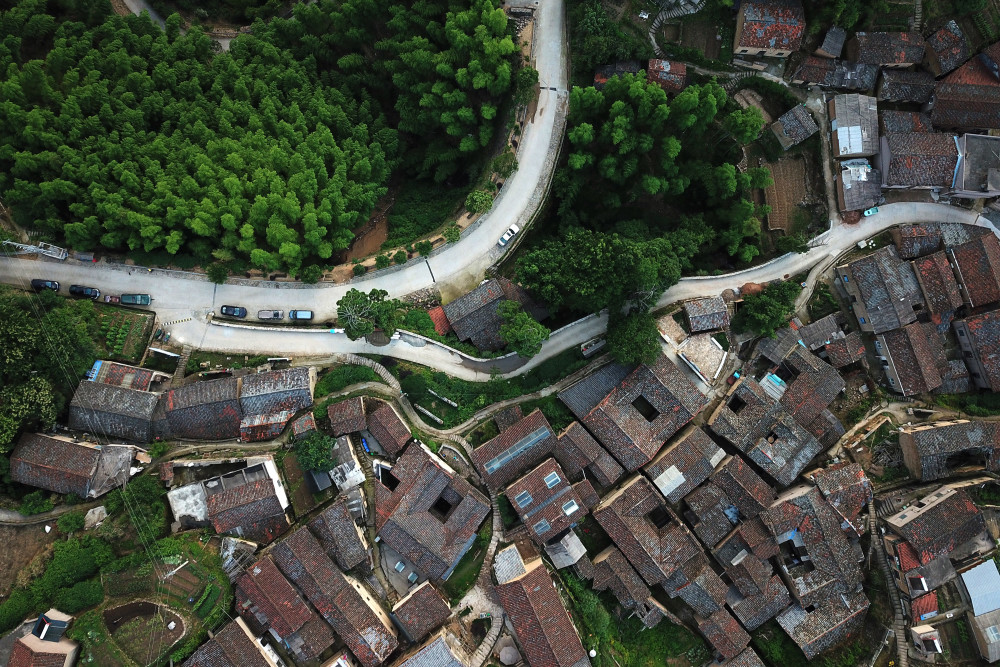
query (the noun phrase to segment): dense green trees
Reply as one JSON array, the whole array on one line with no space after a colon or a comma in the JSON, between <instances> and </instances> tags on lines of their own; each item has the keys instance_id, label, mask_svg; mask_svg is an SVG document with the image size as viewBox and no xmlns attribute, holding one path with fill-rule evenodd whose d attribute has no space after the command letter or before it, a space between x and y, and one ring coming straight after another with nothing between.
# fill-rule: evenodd
<instances>
[{"instance_id":1,"label":"dense green trees","mask_svg":"<svg viewBox=\"0 0 1000 667\"><path fill-rule=\"evenodd\" d=\"M186 256L213 267L213 280L221 280L224 268L278 270L319 278L318 269L351 242L351 230L367 220L396 166L439 181L461 175L491 141L498 108L514 87L519 59L503 13L489 0L439 0L407 5L386 5L367 0L297 4L295 18L255 22L253 34L239 36L225 54L196 26L181 36L176 15L170 17L164 34L145 17L115 17L107 4L67 0L58 19L48 14L45 0L24 0L0 16L0 63L7 75L0 83L0 188L18 223L64 238L69 246Z\"/></svg>"},{"instance_id":2,"label":"dense green trees","mask_svg":"<svg viewBox=\"0 0 1000 667\"><path fill-rule=\"evenodd\" d=\"M388 291L375 289L366 294L356 289L351 289L337 303L338 322L345 330L346 335L353 341L372 333L377 327L390 337L395 332L399 319L400 301L388 298Z\"/></svg>"},{"instance_id":3,"label":"dense green trees","mask_svg":"<svg viewBox=\"0 0 1000 667\"><path fill-rule=\"evenodd\" d=\"M500 336L507 343L508 347L522 357L530 358L539 352L543 344L549 337L550 331L523 310L521 304L515 301L505 300L500 303L498 310L503 322L500 328Z\"/></svg>"},{"instance_id":4,"label":"dense green trees","mask_svg":"<svg viewBox=\"0 0 1000 667\"><path fill-rule=\"evenodd\" d=\"M642 60L654 57L649 42L626 33L608 16L603 3L598 0L585 0L581 2L574 2L569 5L571 29L571 50L573 57L574 79L580 83L590 83L595 68L602 65L635 58Z\"/></svg>"},{"instance_id":5,"label":"dense green trees","mask_svg":"<svg viewBox=\"0 0 1000 667\"><path fill-rule=\"evenodd\" d=\"M302 440L295 443L295 453L300 466L304 470L320 471L329 470L334 466L331 455L335 440L331 437L315 430Z\"/></svg>"},{"instance_id":6,"label":"dense green trees","mask_svg":"<svg viewBox=\"0 0 1000 667\"><path fill-rule=\"evenodd\" d=\"M758 294L747 295L740 306L733 324L737 331L751 330L768 337L774 337L777 330L787 325L794 312L794 303L801 290L800 286L792 281L782 281L771 284Z\"/></svg>"}]
</instances>

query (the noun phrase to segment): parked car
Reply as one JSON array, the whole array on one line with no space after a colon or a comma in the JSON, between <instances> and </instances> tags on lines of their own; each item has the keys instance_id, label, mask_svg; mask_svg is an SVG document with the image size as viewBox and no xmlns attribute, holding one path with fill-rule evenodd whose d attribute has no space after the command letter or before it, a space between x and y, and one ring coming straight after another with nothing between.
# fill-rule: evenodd
<instances>
[{"instance_id":1,"label":"parked car","mask_svg":"<svg viewBox=\"0 0 1000 667\"><path fill-rule=\"evenodd\" d=\"M263 320L281 320L284 316L284 312L281 310L262 310L257 313L258 319Z\"/></svg>"},{"instance_id":2,"label":"parked car","mask_svg":"<svg viewBox=\"0 0 1000 667\"><path fill-rule=\"evenodd\" d=\"M518 225L512 224L508 229L501 237L498 241L498 245L502 247L506 245L520 230Z\"/></svg>"},{"instance_id":3,"label":"parked car","mask_svg":"<svg viewBox=\"0 0 1000 667\"><path fill-rule=\"evenodd\" d=\"M313 319L313 312L310 310L289 310L289 319L294 320L307 321Z\"/></svg>"},{"instance_id":4,"label":"parked car","mask_svg":"<svg viewBox=\"0 0 1000 667\"><path fill-rule=\"evenodd\" d=\"M220 310L222 315L230 317L241 318L245 318L247 314L246 308L237 306L227 305L223 305Z\"/></svg>"},{"instance_id":5,"label":"parked car","mask_svg":"<svg viewBox=\"0 0 1000 667\"><path fill-rule=\"evenodd\" d=\"M96 300L100 298L101 294L98 289L90 287L78 285L71 285L69 291L72 296L91 298L89 299Z\"/></svg>"},{"instance_id":6,"label":"parked car","mask_svg":"<svg viewBox=\"0 0 1000 667\"><path fill-rule=\"evenodd\" d=\"M39 292L47 289L55 291L59 291L60 287L59 282L55 281L39 279L32 279L30 285L35 292Z\"/></svg>"},{"instance_id":7,"label":"parked car","mask_svg":"<svg viewBox=\"0 0 1000 667\"><path fill-rule=\"evenodd\" d=\"M878 207L873 207L863 211L863 214L866 218L875 214L879 211Z\"/></svg>"},{"instance_id":8,"label":"parked car","mask_svg":"<svg viewBox=\"0 0 1000 667\"><path fill-rule=\"evenodd\" d=\"M147 294L122 294L120 298L120 303L127 305L137 305L146 306L150 305L152 298Z\"/></svg>"}]
</instances>

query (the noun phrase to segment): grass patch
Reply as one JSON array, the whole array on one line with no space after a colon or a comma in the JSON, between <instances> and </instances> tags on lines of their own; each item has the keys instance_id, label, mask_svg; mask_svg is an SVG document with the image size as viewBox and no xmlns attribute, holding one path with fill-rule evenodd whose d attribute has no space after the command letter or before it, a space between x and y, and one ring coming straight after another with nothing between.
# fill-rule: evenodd
<instances>
[{"instance_id":1,"label":"grass patch","mask_svg":"<svg viewBox=\"0 0 1000 667\"><path fill-rule=\"evenodd\" d=\"M477 447L483 444L499 434L499 430L492 418L483 422L473 430L467 434L466 439L473 448Z\"/></svg>"},{"instance_id":2,"label":"grass patch","mask_svg":"<svg viewBox=\"0 0 1000 667\"><path fill-rule=\"evenodd\" d=\"M597 521L591 515L587 515L578 523L576 532L591 558L595 557L599 553L612 544L611 539Z\"/></svg>"},{"instance_id":3,"label":"grass patch","mask_svg":"<svg viewBox=\"0 0 1000 667\"><path fill-rule=\"evenodd\" d=\"M468 188L451 188L423 181L407 181L401 186L394 203L387 215L388 227L388 239L382 244L383 249L391 248L407 244L436 230L457 213L468 194Z\"/></svg>"},{"instance_id":4,"label":"grass patch","mask_svg":"<svg viewBox=\"0 0 1000 667\"><path fill-rule=\"evenodd\" d=\"M500 492L497 497L502 523L505 531L510 529L515 525L520 522L520 519L506 495Z\"/></svg>"},{"instance_id":5,"label":"grass patch","mask_svg":"<svg viewBox=\"0 0 1000 667\"><path fill-rule=\"evenodd\" d=\"M728 336L723 332L719 332L712 335L712 337L715 341L719 343L723 350L723 351L728 352L730 347Z\"/></svg>"},{"instance_id":6,"label":"grass patch","mask_svg":"<svg viewBox=\"0 0 1000 667\"><path fill-rule=\"evenodd\" d=\"M487 517L472 547L459 562L449 579L441 582L441 587L450 600L453 606L459 602L472 587L478 577L485 558L486 551L492 538L492 521Z\"/></svg>"},{"instance_id":7,"label":"grass patch","mask_svg":"<svg viewBox=\"0 0 1000 667\"><path fill-rule=\"evenodd\" d=\"M365 382L375 382L380 381L379 376L370 368L366 366L343 365L335 368L323 375L316 385L315 397L319 398L342 390L349 386Z\"/></svg>"},{"instance_id":8,"label":"grass patch","mask_svg":"<svg viewBox=\"0 0 1000 667\"><path fill-rule=\"evenodd\" d=\"M982 417L1000 415L1000 394L994 393L944 394L935 395L935 402L939 405L966 413L971 416Z\"/></svg>"}]
</instances>

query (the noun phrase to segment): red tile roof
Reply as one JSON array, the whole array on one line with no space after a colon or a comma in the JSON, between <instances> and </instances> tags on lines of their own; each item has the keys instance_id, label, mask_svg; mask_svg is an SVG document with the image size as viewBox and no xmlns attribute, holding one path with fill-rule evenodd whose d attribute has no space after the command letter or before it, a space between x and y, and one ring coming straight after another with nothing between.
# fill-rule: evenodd
<instances>
[{"instance_id":1,"label":"red tile roof","mask_svg":"<svg viewBox=\"0 0 1000 667\"><path fill-rule=\"evenodd\" d=\"M841 368L864 358L865 348L860 332L854 330L844 338L831 341L825 347L830 363L836 368Z\"/></svg>"},{"instance_id":2,"label":"red tile roof","mask_svg":"<svg viewBox=\"0 0 1000 667\"><path fill-rule=\"evenodd\" d=\"M435 331L440 335L446 335L453 330L442 306L437 306L427 311L434 325Z\"/></svg>"},{"instance_id":3,"label":"red tile roof","mask_svg":"<svg viewBox=\"0 0 1000 667\"><path fill-rule=\"evenodd\" d=\"M524 650L527 661L533 667L582 667L590 664L575 628L553 585L552 579L540 560L536 560L532 569L519 578L496 587L496 591L505 612L514 627L518 639Z\"/></svg>"},{"instance_id":4,"label":"red tile roof","mask_svg":"<svg viewBox=\"0 0 1000 667\"><path fill-rule=\"evenodd\" d=\"M939 82L935 92L935 102L930 114L934 127L965 130L986 130L1000 127L1000 99L996 83L986 85Z\"/></svg>"},{"instance_id":5,"label":"red tile roof","mask_svg":"<svg viewBox=\"0 0 1000 667\"><path fill-rule=\"evenodd\" d=\"M963 302L961 293L952 268L944 251L939 251L927 256L918 258L912 262L927 305L927 309L935 324L940 324L944 315L954 312Z\"/></svg>"},{"instance_id":6,"label":"red tile roof","mask_svg":"<svg viewBox=\"0 0 1000 667\"><path fill-rule=\"evenodd\" d=\"M367 425L365 414L363 397L358 396L333 403L327 407L327 415L330 422L330 427L333 435L338 436L366 429Z\"/></svg>"},{"instance_id":7,"label":"red tile roof","mask_svg":"<svg viewBox=\"0 0 1000 667\"><path fill-rule=\"evenodd\" d=\"M980 534L985 528L985 521L982 514L964 489L957 489L951 495L894 530L910 544L918 556L922 566L937 557L946 555L958 547Z\"/></svg>"},{"instance_id":8,"label":"red tile roof","mask_svg":"<svg viewBox=\"0 0 1000 667\"><path fill-rule=\"evenodd\" d=\"M750 637L731 614L723 609L714 613L706 619L698 622L698 629L707 640L717 654L728 660L734 658L742 652L750 642Z\"/></svg>"},{"instance_id":9,"label":"red tile roof","mask_svg":"<svg viewBox=\"0 0 1000 667\"><path fill-rule=\"evenodd\" d=\"M376 399L369 399L369 403L373 402L377 405L373 411L369 405L368 424L368 431L389 455L396 455L401 452L411 438L410 430L396 412L390 403Z\"/></svg>"},{"instance_id":10,"label":"red tile roof","mask_svg":"<svg viewBox=\"0 0 1000 667\"><path fill-rule=\"evenodd\" d=\"M217 533L232 533L256 542L267 543L287 530L289 524L285 512L277 496L273 480L269 478L260 479L208 496L207 501L208 515Z\"/></svg>"},{"instance_id":11,"label":"red tile roof","mask_svg":"<svg viewBox=\"0 0 1000 667\"><path fill-rule=\"evenodd\" d=\"M971 346L974 350L986 376L984 379L993 391L1000 391L1000 309L998 309L967 317L963 321L968 329Z\"/></svg>"},{"instance_id":12,"label":"red tile roof","mask_svg":"<svg viewBox=\"0 0 1000 667\"><path fill-rule=\"evenodd\" d=\"M451 616L451 610L448 604L440 594L428 580L414 589L394 606L392 612L397 622L412 641L418 642L433 630L442 625Z\"/></svg>"},{"instance_id":13,"label":"red tile roof","mask_svg":"<svg viewBox=\"0 0 1000 667\"><path fill-rule=\"evenodd\" d=\"M556 442L556 437L544 414L537 408L528 415L479 447L473 450L471 458L486 484L493 489L503 488L520 474L534 466L551 452ZM512 458L504 459L505 452L517 453ZM492 461L498 461L495 470ZM519 450L523 444L527 449Z\"/></svg>"},{"instance_id":14,"label":"red tile roof","mask_svg":"<svg viewBox=\"0 0 1000 667\"><path fill-rule=\"evenodd\" d=\"M739 37L738 47L795 51L800 48L804 34L805 16L801 4L793 0L745 0L741 5L744 21Z\"/></svg>"},{"instance_id":15,"label":"red tile roof","mask_svg":"<svg viewBox=\"0 0 1000 667\"><path fill-rule=\"evenodd\" d=\"M529 533L535 541L543 545L588 514L587 505L570 484L565 473L556 461L550 458L507 487L506 496L524 523L529 529ZM563 508L568 503L573 503L578 508L567 514ZM551 476L556 481L550 486L545 479ZM518 500L519 496L526 502L522 505Z\"/></svg>"},{"instance_id":16,"label":"red tile roof","mask_svg":"<svg viewBox=\"0 0 1000 667\"><path fill-rule=\"evenodd\" d=\"M943 81L950 84L971 84L996 86L1000 85L1000 80L997 75L987 63L991 62L996 63L1000 62L1000 41L985 48L979 56L973 58L946 76Z\"/></svg>"},{"instance_id":17,"label":"red tile roof","mask_svg":"<svg viewBox=\"0 0 1000 667\"><path fill-rule=\"evenodd\" d=\"M28 646L22 639L18 639L15 643L11 651L9 661L6 667L63 667L66 661L67 654L52 652L52 653L37 651Z\"/></svg>"},{"instance_id":18,"label":"red tile roof","mask_svg":"<svg viewBox=\"0 0 1000 667\"><path fill-rule=\"evenodd\" d=\"M88 497L91 485L91 479L97 468L101 455L101 450L81 443L76 443L53 438L38 434L23 434L10 457L11 475L13 480L19 483L44 489L58 493L74 493L82 498Z\"/></svg>"},{"instance_id":19,"label":"red tile roof","mask_svg":"<svg viewBox=\"0 0 1000 667\"><path fill-rule=\"evenodd\" d=\"M975 308L1000 301L1000 242L995 235L990 234L951 248L948 252L955 261L959 278L966 292L969 306Z\"/></svg>"},{"instance_id":20,"label":"red tile roof","mask_svg":"<svg viewBox=\"0 0 1000 667\"><path fill-rule=\"evenodd\" d=\"M270 667L270 663L263 657L260 650L241 625L242 621L238 619L228 624L209 641L201 645L195 653L181 667Z\"/></svg>"},{"instance_id":21,"label":"red tile roof","mask_svg":"<svg viewBox=\"0 0 1000 667\"><path fill-rule=\"evenodd\" d=\"M896 553L900 563L900 569L906 573L921 566L919 555L906 541L896 543Z\"/></svg>"},{"instance_id":22,"label":"red tile roof","mask_svg":"<svg viewBox=\"0 0 1000 667\"><path fill-rule=\"evenodd\" d=\"M938 597L936 591L931 591L911 601L911 618L915 621L921 620L926 614L935 615L938 611Z\"/></svg>"},{"instance_id":23,"label":"red tile roof","mask_svg":"<svg viewBox=\"0 0 1000 667\"><path fill-rule=\"evenodd\" d=\"M236 610L243 616L251 616L277 633L279 637L286 638L305 624L313 615L311 610L295 591L288 581L277 568L270 556L265 556L249 567L237 581L236 594L237 601Z\"/></svg>"},{"instance_id":24,"label":"red tile roof","mask_svg":"<svg viewBox=\"0 0 1000 667\"><path fill-rule=\"evenodd\" d=\"M936 355L943 352L942 344L935 331L923 323L915 322L903 328L880 334L883 346L883 352L887 357L899 380L899 385L896 389L906 396L930 392L942 384L942 379L936 364Z\"/></svg>"}]
</instances>

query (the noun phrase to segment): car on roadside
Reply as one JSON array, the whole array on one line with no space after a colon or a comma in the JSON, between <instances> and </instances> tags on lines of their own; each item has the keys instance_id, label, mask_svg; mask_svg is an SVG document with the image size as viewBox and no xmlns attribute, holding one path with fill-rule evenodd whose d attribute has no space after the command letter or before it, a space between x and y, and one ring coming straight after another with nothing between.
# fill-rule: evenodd
<instances>
[{"instance_id":1,"label":"car on roadside","mask_svg":"<svg viewBox=\"0 0 1000 667\"><path fill-rule=\"evenodd\" d=\"M120 298L120 303L126 305L133 305L146 306L150 305L152 298L147 294L122 294Z\"/></svg>"},{"instance_id":2,"label":"car on roadside","mask_svg":"<svg viewBox=\"0 0 1000 667\"><path fill-rule=\"evenodd\" d=\"M498 245L503 248L520 230L519 226L513 223L501 237L498 241Z\"/></svg>"},{"instance_id":3,"label":"car on roadside","mask_svg":"<svg viewBox=\"0 0 1000 667\"><path fill-rule=\"evenodd\" d=\"M281 310L260 310L257 314L257 318L261 320L281 320L284 316L284 312Z\"/></svg>"},{"instance_id":4,"label":"car on roadside","mask_svg":"<svg viewBox=\"0 0 1000 667\"><path fill-rule=\"evenodd\" d=\"M290 320L296 321L308 321L313 319L313 312L310 310L290 310L288 315Z\"/></svg>"},{"instance_id":5,"label":"car on roadside","mask_svg":"<svg viewBox=\"0 0 1000 667\"><path fill-rule=\"evenodd\" d=\"M247 315L247 311L245 307L227 305L223 305L220 310L222 315L237 318L245 318Z\"/></svg>"},{"instance_id":6,"label":"car on roadside","mask_svg":"<svg viewBox=\"0 0 1000 667\"><path fill-rule=\"evenodd\" d=\"M863 211L863 216L868 217L874 215L879 211L878 207L873 207Z\"/></svg>"},{"instance_id":7,"label":"car on roadside","mask_svg":"<svg viewBox=\"0 0 1000 667\"><path fill-rule=\"evenodd\" d=\"M59 291L60 287L60 283L56 281L40 279L33 279L30 283L32 289L36 292L40 292L44 290L48 290Z\"/></svg>"},{"instance_id":8,"label":"car on roadside","mask_svg":"<svg viewBox=\"0 0 1000 667\"><path fill-rule=\"evenodd\" d=\"M96 288L78 285L70 285L69 292L72 296L88 298L95 300L99 299L101 295L100 291Z\"/></svg>"}]
</instances>

